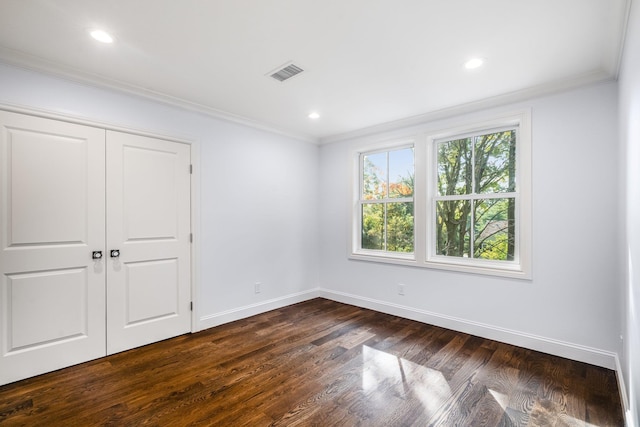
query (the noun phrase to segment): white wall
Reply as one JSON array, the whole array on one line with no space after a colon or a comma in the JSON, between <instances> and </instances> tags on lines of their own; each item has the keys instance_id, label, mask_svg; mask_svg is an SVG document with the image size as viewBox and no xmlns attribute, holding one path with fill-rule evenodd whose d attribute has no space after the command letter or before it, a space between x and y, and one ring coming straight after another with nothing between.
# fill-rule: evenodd
<instances>
[{"instance_id":1,"label":"white wall","mask_svg":"<svg viewBox=\"0 0 640 427\"><path fill-rule=\"evenodd\" d=\"M619 229L616 224L618 205L618 180L617 85L612 82L541 98L511 106L469 114L370 137L321 146L321 257L320 280L325 296L476 334L613 368L621 326L619 314ZM349 150L369 141L381 140L431 129L441 129L453 124L478 121L500 112L530 107L532 111L533 189L533 281L519 280L347 260L350 190ZM405 296L397 295L397 283L406 284Z\"/></svg>"},{"instance_id":2,"label":"white wall","mask_svg":"<svg viewBox=\"0 0 640 427\"><path fill-rule=\"evenodd\" d=\"M625 184L626 219L625 223L626 237L623 242L623 257L627 260L623 299L625 317L624 347L621 353L624 382L627 388L629 407L628 422L630 427L635 423L635 427L640 426L640 221L640 54L640 4L636 1L632 3L619 82L620 106L620 134L623 147L623 156L626 160L625 177Z\"/></svg>"},{"instance_id":3,"label":"white wall","mask_svg":"<svg viewBox=\"0 0 640 427\"><path fill-rule=\"evenodd\" d=\"M0 105L14 105L132 129L194 140L194 148L199 154L199 164L195 165L199 179L199 212L200 224L196 224L198 252L197 281L199 328L208 326L313 296L318 285L317 242L318 227L317 200L319 148L315 145L187 111L137 97L73 82L10 66L0 63ZM255 281L262 281L262 293L254 294Z\"/></svg>"},{"instance_id":4,"label":"white wall","mask_svg":"<svg viewBox=\"0 0 640 427\"><path fill-rule=\"evenodd\" d=\"M288 140L279 136L245 128L210 136L216 143L202 143L203 190L202 215L202 289L201 300L205 308L204 313L223 313L266 301L312 290L318 287L317 239L318 229L317 193L318 183L318 146L307 143ZM261 294L254 294L254 282L261 282ZM224 317L217 320L212 319L208 324L216 324L229 319Z\"/></svg>"}]
</instances>

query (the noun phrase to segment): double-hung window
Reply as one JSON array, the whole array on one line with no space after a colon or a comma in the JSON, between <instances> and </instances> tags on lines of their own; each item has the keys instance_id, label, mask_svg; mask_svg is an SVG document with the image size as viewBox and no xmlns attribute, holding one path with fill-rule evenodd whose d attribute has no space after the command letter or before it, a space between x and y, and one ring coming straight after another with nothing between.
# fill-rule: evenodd
<instances>
[{"instance_id":1,"label":"double-hung window","mask_svg":"<svg viewBox=\"0 0 640 427\"><path fill-rule=\"evenodd\" d=\"M352 258L466 272L524 278L531 277L531 144L530 111L526 111L481 123L413 136L411 145L400 146L392 144L382 148L358 150L354 155L357 162L352 223Z\"/></svg>"},{"instance_id":2,"label":"double-hung window","mask_svg":"<svg viewBox=\"0 0 640 427\"><path fill-rule=\"evenodd\" d=\"M414 150L412 145L388 150L359 153L359 179L358 216L357 221L360 231L358 245L361 252L402 258L413 255L415 242L414 233Z\"/></svg>"},{"instance_id":3,"label":"double-hung window","mask_svg":"<svg viewBox=\"0 0 640 427\"><path fill-rule=\"evenodd\" d=\"M436 175L431 222L435 230L431 244L435 256L501 261L513 261L516 257L517 242L516 229L517 222L516 209L518 194L516 190L516 175L517 165L516 156L517 126L509 128L478 132L472 134L435 141L436 162L434 168Z\"/></svg>"}]
</instances>

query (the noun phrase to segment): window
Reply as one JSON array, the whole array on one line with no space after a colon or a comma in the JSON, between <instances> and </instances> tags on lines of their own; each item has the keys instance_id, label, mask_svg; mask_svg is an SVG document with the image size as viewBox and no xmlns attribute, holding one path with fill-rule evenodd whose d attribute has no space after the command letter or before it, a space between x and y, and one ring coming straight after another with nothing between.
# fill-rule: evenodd
<instances>
[{"instance_id":1,"label":"window","mask_svg":"<svg viewBox=\"0 0 640 427\"><path fill-rule=\"evenodd\" d=\"M387 151L362 153L360 157L359 202L359 223L361 232L360 249L366 251L376 251L389 254L412 254L414 250L414 151L412 146Z\"/></svg>"},{"instance_id":2,"label":"window","mask_svg":"<svg viewBox=\"0 0 640 427\"><path fill-rule=\"evenodd\" d=\"M438 255L450 257L458 257L510 261L514 260L516 241L516 218L515 210L517 194L516 189L516 143L517 127L462 137L457 137L436 142L436 195L434 199L435 215L432 216L435 229L435 250Z\"/></svg>"},{"instance_id":3,"label":"window","mask_svg":"<svg viewBox=\"0 0 640 427\"><path fill-rule=\"evenodd\" d=\"M530 279L531 239L531 172L530 113L526 111L477 124L455 128L432 134L417 135L410 144L400 142L386 146L355 151L354 158L355 179L351 258L477 273Z\"/></svg>"}]
</instances>

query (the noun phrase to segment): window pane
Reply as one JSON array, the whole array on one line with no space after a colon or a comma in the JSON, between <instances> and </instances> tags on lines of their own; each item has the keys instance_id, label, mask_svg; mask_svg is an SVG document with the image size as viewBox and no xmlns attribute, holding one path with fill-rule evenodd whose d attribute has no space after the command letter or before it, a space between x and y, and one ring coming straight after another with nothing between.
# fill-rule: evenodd
<instances>
[{"instance_id":1,"label":"window pane","mask_svg":"<svg viewBox=\"0 0 640 427\"><path fill-rule=\"evenodd\" d=\"M387 179L387 152L364 155L363 158L362 196L364 200L368 200L381 199L386 197Z\"/></svg>"},{"instance_id":2,"label":"window pane","mask_svg":"<svg viewBox=\"0 0 640 427\"><path fill-rule=\"evenodd\" d=\"M483 135L475 137L475 171L476 193L481 194L491 193L510 192L515 191L515 161L516 133L512 130Z\"/></svg>"},{"instance_id":3,"label":"window pane","mask_svg":"<svg viewBox=\"0 0 640 427\"><path fill-rule=\"evenodd\" d=\"M441 201L437 202L436 209L437 220L436 227L436 234L437 238L436 247L436 253L440 255L463 257L470 257L470 233L471 211L471 202L468 200L457 200L455 201Z\"/></svg>"},{"instance_id":4,"label":"window pane","mask_svg":"<svg viewBox=\"0 0 640 427\"><path fill-rule=\"evenodd\" d=\"M384 250L384 205L381 203L377 203L373 204L362 204L362 248L365 249Z\"/></svg>"},{"instance_id":5,"label":"window pane","mask_svg":"<svg viewBox=\"0 0 640 427\"><path fill-rule=\"evenodd\" d=\"M387 203L387 250L395 252L414 252L414 223L413 202L407 202L405 203Z\"/></svg>"},{"instance_id":6,"label":"window pane","mask_svg":"<svg viewBox=\"0 0 640 427\"><path fill-rule=\"evenodd\" d=\"M438 151L437 160L438 163L437 168L438 178L437 182L439 195L452 195L471 194L472 188L471 137L465 139L455 140L439 143L437 147Z\"/></svg>"},{"instance_id":7,"label":"window pane","mask_svg":"<svg viewBox=\"0 0 640 427\"><path fill-rule=\"evenodd\" d=\"M413 197L414 181L414 152L413 147L389 152L389 198L408 197Z\"/></svg>"},{"instance_id":8,"label":"window pane","mask_svg":"<svg viewBox=\"0 0 640 427\"><path fill-rule=\"evenodd\" d=\"M515 222L514 218L515 210L515 198L505 198L503 199L495 199L479 200L475 202L475 222L474 231L475 235L474 246L474 257L483 259L500 260L514 260L515 230Z\"/></svg>"}]
</instances>

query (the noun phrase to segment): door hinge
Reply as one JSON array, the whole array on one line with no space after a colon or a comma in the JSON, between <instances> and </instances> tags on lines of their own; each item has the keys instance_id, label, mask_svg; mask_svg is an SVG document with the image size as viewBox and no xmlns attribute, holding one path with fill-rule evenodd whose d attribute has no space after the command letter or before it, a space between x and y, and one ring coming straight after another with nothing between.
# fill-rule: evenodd
<instances>
[{"instance_id":1,"label":"door hinge","mask_svg":"<svg viewBox=\"0 0 640 427\"><path fill-rule=\"evenodd\" d=\"M189 238L190 243L193 243L193 233L190 233Z\"/></svg>"},{"instance_id":2,"label":"door hinge","mask_svg":"<svg viewBox=\"0 0 640 427\"><path fill-rule=\"evenodd\" d=\"M193 311L193 303L191 300L190 305L190 311Z\"/></svg>"},{"instance_id":3,"label":"door hinge","mask_svg":"<svg viewBox=\"0 0 640 427\"><path fill-rule=\"evenodd\" d=\"M192 174L193 174L193 166L191 163L189 166L189 173Z\"/></svg>"}]
</instances>

